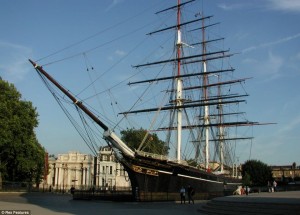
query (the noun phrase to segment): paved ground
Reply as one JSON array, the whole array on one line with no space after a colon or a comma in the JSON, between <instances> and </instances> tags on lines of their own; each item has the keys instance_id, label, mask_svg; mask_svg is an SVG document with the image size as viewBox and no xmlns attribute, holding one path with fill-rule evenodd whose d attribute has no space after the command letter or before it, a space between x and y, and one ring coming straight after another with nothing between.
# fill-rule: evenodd
<instances>
[{"instance_id":1,"label":"paved ground","mask_svg":"<svg viewBox=\"0 0 300 215\"><path fill-rule=\"evenodd\" d=\"M0 193L0 210L30 210L32 215L63 215L75 214L78 215L92 215L96 214L117 215L123 214L130 215L157 215L161 214L166 215L200 215L197 211L206 201L198 201L194 204L190 204L181 205L180 203L170 202L140 203L142 202L116 202L72 200L71 195L66 195L46 193ZM4 214L1 211L0 214Z\"/></svg>"},{"instance_id":2,"label":"paved ground","mask_svg":"<svg viewBox=\"0 0 300 215\"><path fill-rule=\"evenodd\" d=\"M270 202L271 203L275 203L292 204L296 204L300 205L300 191L290 191L286 192L276 192L270 193L266 192L258 193L254 193L247 196L246 195L240 196L233 196L221 197L217 199L219 200L230 201L247 202L251 202L266 203Z\"/></svg>"},{"instance_id":3,"label":"paved ground","mask_svg":"<svg viewBox=\"0 0 300 215\"><path fill-rule=\"evenodd\" d=\"M90 201L72 200L71 196L66 194L66 195L47 193L0 193L0 210L4 210L4 212L10 210L30 210L32 215L48 215L52 214L56 215L68 215L72 214L81 215L105 214L110 215L124 214L133 215L161 215L159 214L168 215L200 215L199 208L207 201L198 201L193 205L186 204L184 205L174 202L159 202L151 203L129 202L116 202L94 201ZM295 191L291 192L263 193L253 194L246 196L232 196L217 198L222 200L254 202L269 202L295 204L300 204L300 191ZM0 211L0 214L8 214Z\"/></svg>"}]
</instances>

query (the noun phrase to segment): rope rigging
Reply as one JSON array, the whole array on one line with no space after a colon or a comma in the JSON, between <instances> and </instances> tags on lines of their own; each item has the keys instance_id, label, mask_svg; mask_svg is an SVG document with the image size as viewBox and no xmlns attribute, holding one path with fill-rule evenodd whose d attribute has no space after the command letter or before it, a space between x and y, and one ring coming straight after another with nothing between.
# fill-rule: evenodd
<instances>
[{"instance_id":1,"label":"rope rigging","mask_svg":"<svg viewBox=\"0 0 300 215\"><path fill-rule=\"evenodd\" d=\"M131 16L126 19L121 19L123 20L115 24L93 34L87 37L76 42L72 43L69 45L52 53L41 58L35 61L38 62L53 56L57 54L79 45L95 37L99 36L99 35L107 32L108 31L116 28L123 25L128 22L132 20L137 19L135 18L144 14L144 13L154 9L152 7L146 8L138 13ZM144 26L143 27L143 28L150 25L150 23L149 23ZM68 59L70 58L66 58L64 59ZM84 53L83 51L81 54ZM132 32L133 33L136 31ZM63 58L62 60L64 60ZM59 62L58 60L57 62ZM54 61L53 63L55 63ZM48 65L47 63L46 65Z\"/></svg>"},{"instance_id":2,"label":"rope rigging","mask_svg":"<svg viewBox=\"0 0 300 215\"><path fill-rule=\"evenodd\" d=\"M60 95L51 85L47 79L38 72L37 72L39 76L47 88L51 93L65 114L74 127L82 138L94 156L97 156L98 152L96 149L100 148L99 147L96 143L94 136L97 134L93 134L94 132L88 125L82 113L83 112L77 109L79 108L75 105L72 107L76 106L75 110L77 110L82 122L84 129L79 125L77 121L71 114L67 109L63 103L71 104L71 102L64 99L65 98L58 95Z\"/></svg>"}]
</instances>

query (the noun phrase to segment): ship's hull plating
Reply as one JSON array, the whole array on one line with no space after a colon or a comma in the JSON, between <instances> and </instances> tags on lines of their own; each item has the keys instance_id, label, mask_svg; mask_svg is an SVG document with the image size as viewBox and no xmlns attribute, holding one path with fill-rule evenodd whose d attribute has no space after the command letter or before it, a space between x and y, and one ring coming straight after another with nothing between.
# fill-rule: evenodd
<instances>
[{"instance_id":1,"label":"ship's hull plating","mask_svg":"<svg viewBox=\"0 0 300 215\"><path fill-rule=\"evenodd\" d=\"M146 201L157 200L179 200L179 191L182 186L186 188L190 185L195 191L194 199L206 199L215 196L220 196L224 195L224 191L234 191L239 184L240 186L240 180L219 176L191 167L175 163L164 161L152 160L142 158L136 159L127 158L122 162L130 178L132 187L133 195L136 200Z\"/></svg>"}]
</instances>

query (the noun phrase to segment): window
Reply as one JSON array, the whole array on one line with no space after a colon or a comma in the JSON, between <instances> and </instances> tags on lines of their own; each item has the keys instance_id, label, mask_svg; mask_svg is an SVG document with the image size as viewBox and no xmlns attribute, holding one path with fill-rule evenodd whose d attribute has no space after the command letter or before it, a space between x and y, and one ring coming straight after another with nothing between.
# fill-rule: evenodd
<instances>
[{"instance_id":1,"label":"window","mask_svg":"<svg viewBox=\"0 0 300 215\"><path fill-rule=\"evenodd\" d=\"M110 166L110 174L112 174L112 166Z\"/></svg>"}]
</instances>

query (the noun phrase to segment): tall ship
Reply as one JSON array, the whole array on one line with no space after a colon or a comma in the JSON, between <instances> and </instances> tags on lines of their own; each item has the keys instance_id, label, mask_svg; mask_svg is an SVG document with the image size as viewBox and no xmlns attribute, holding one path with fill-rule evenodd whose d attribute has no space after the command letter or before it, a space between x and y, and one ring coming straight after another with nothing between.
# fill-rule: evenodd
<instances>
[{"instance_id":1,"label":"tall ship","mask_svg":"<svg viewBox=\"0 0 300 215\"><path fill-rule=\"evenodd\" d=\"M229 60L233 55L229 50L221 48L224 39L215 34L211 33L213 28L220 24L213 21L213 16L208 16L202 11L189 16L184 16L184 9L197 6L197 0L182 1L178 0L176 5L160 10L156 14L175 14L173 24L156 29L148 33L150 37L169 39L164 41L163 46L172 45L171 51L159 50L161 54L152 54L142 63L132 66L135 75L128 78L126 84L131 89L121 93L130 100L137 96L136 101L131 104L128 109L117 113L122 118L114 124L106 117L110 114L99 113L87 103L87 100L82 100L52 77L45 69L33 60L29 60L61 106L66 99L74 106L73 110L78 111L83 122L92 121L98 128L84 126L83 131L87 132L88 136L84 138L84 142L100 140L91 133L97 130L108 145L112 147L118 159L122 164L127 172L132 185L132 194L134 198L142 201L153 200L174 200L179 198L179 192L181 188L191 186L195 191L195 199L206 198L223 195L225 190L234 190L242 181L237 176L235 149L239 142L248 141L254 138L242 132L244 128L260 124L247 120L245 112L239 110L248 95L245 91L243 85L248 78L236 78L235 70L230 64ZM140 130L144 135L135 146L129 144L127 139L120 137L125 128L129 131ZM140 124L131 128L130 120L135 119ZM64 96L55 96L61 92Z\"/></svg>"}]
</instances>

